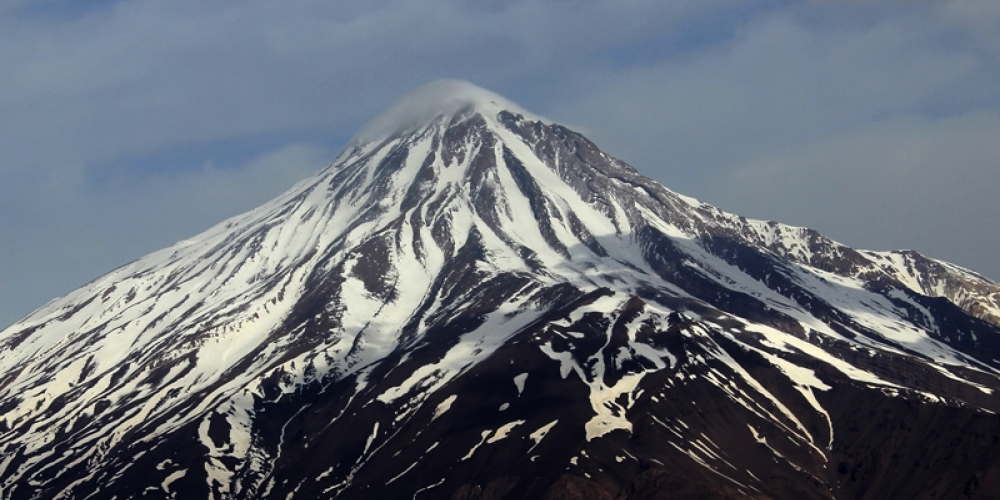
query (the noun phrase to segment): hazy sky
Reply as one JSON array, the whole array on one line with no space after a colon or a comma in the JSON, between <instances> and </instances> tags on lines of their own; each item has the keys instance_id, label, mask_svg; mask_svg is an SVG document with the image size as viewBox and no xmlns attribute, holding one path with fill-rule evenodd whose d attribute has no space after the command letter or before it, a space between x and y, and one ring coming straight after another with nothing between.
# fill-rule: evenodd
<instances>
[{"instance_id":1,"label":"hazy sky","mask_svg":"<svg viewBox=\"0 0 1000 500\"><path fill-rule=\"evenodd\" d=\"M322 0L138 0L134 1L0 0L0 328L116 267L269 200L333 159L353 133L405 92L437 78L463 78L585 133L605 150L672 189L742 215L812 227L850 246L883 250L909 247L1000 279L1000 193L1000 3L995 0L913 1L593 0L510 1L408 0L349 2Z\"/></svg>"}]
</instances>

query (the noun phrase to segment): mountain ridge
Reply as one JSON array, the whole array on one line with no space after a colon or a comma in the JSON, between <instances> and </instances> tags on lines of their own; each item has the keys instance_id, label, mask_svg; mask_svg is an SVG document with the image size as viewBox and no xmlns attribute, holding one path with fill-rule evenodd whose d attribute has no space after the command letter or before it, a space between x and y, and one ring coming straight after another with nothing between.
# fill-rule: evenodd
<instances>
[{"instance_id":1,"label":"mountain ridge","mask_svg":"<svg viewBox=\"0 0 1000 500\"><path fill-rule=\"evenodd\" d=\"M872 483L894 466L873 459L851 428L872 432L841 404L879 409L918 404L922 416L902 429L927 427L953 410L980 434L997 435L986 417L1000 410L999 285L966 270L912 253L856 251L804 228L746 219L672 192L598 149L591 141L563 126L522 113L507 100L466 83L444 81L419 89L364 128L333 164L267 204L111 272L0 332L0 426L0 498L191 496L226 498L361 497L412 497L429 488L448 489L453 498L571 498L577 489L633 498L661 481L694 494L767 498L852 498L866 491L917 492L919 484ZM948 491L996 483L997 454L953 432L938 431L981 458L971 470L934 475ZM887 433L903 450L918 439Z\"/></svg>"}]
</instances>

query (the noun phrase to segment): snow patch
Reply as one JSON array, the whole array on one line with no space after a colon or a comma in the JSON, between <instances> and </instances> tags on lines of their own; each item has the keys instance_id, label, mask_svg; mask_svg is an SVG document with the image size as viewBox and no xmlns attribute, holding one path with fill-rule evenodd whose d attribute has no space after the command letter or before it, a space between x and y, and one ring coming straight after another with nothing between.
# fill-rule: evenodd
<instances>
[{"instance_id":1,"label":"snow patch","mask_svg":"<svg viewBox=\"0 0 1000 500\"><path fill-rule=\"evenodd\" d=\"M534 448L538 446L542 440L551 430L557 423L558 419L545 425L538 429L533 433L529 434L529 438L534 442L533 446L528 450L528 454L535 449Z\"/></svg>"},{"instance_id":2,"label":"snow patch","mask_svg":"<svg viewBox=\"0 0 1000 500\"><path fill-rule=\"evenodd\" d=\"M172 483L180 479L186 475L188 469L183 469L174 472L167 476L161 484L163 491L169 494L170 492L169 488Z\"/></svg>"},{"instance_id":3,"label":"snow patch","mask_svg":"<svg viewBox=\"0 0 1000 500\"><path fill-rule=\"evenodd\" d=\"M525 386L525 382L528 377L528 373L522 373L517 376L513 379L518 391L519 397L523 392Z\"/></svg>"},{"instance_id":4,"label":"snow patch","mask_svg":"<svg viewBox=\"0 0 1000 500\"><path fill-rule=\"evenodd\" d=\"M453 394L447 398L440 403L436 408L432 417L431 421L435 420L449 410L457 398L457 394Z\"/></svg>"},{"instance_id":5,"label":"snow patch","mask_svg":"<svg viewBox=\"0 0 1000 500\"><path fill-rule=\"evenodd\" d=\"M517 420L504 425L495 431L491 437L486 441L487 444L491 444L503 439L505 439L514 428L524 423L524 420Z\"/></svg>"},{"instance_id":6,"label":"snow patch","mask_svg":"<svg viewBox=\"0 0 1000 500\"><path fill-rule=\"evenodd\" d=\"M486 430L481 432L481 440L477 444L472 447L466 455L458 461L464 461L472 457L475 452L486 440L493 432L490 430Z\"/></svg>"}]
</instances>

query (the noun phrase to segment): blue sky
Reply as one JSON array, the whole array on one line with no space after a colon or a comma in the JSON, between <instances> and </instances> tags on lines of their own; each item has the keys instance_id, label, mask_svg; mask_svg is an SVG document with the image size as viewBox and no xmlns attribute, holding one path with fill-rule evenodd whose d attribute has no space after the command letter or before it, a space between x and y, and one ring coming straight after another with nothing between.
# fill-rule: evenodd
<instances>
[{"instance_id":1,"label":"blue sky","mask_svg":"<svg viewBox=\"0 0 1000 500\"><path fill-rule=\"evenodd\" d=\"M995 0L905 1L527 1L392 0L365 3L303 0L85 2L0 0L0 307L0 325L6 325L109 270L264 202L329 162L357 129L406 92L437 78L463 78L586 133L604 149L672 189L743 215L812 227L850 246L875 249L912 248L1000 279L997 187L1000 179L1000 5Z\"/></svg>"}]
</instances>

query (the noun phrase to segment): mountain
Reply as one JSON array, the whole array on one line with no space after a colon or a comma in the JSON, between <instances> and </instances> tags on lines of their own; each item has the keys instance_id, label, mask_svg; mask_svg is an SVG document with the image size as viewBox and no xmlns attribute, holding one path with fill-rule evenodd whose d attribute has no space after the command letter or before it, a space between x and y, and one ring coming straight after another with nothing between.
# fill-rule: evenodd
<instances>
[{"instance_id":1,"label":"mountain","mask_svg":"<svg viewBox=\"0 0 1000 500\"><path fill-rule=\"evenodd\" d=\"M47 305L0 333L0 499L255 498L620 499L998 498L1000 472L1000 285L968 270L911 252L870 252L848 248L812 230L743 218L669 190L601 151L585 137L466 82L438 81L413 92L363 129L331 165L264 206L126 265Z\"/></svg>"}]
</instances>

